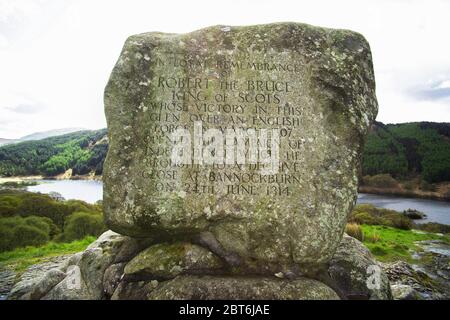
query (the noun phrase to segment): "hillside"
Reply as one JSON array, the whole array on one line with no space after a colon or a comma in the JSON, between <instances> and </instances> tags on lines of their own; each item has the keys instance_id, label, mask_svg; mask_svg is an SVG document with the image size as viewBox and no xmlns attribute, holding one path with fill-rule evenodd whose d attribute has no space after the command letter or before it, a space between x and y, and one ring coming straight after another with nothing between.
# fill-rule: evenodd
<instances>
[{"instance_id":1,"label":"hillside","mask_svg":"<svg viewBox=\"0 0 450 320\"><path fill-rule=\"evenodd\" d=\"M35 140L39 140L44 139L50 137L62 135L75 132L81 131L84 129L82 128L64 128L60 129L57 129L40 132L36 132L22 137L18 139L6 139L0 138L0 146L15 143L26 141Z\"/></svg>"},{"instance_id":2,"label":"hillside","mask_svg":"<svg viewBox=\"0 0 450 320\"><path fill-rule=\"evenodd\" d=\"M363 175L389 174L398 179L409 179L420 175L424 180L430 183L435 183L445 181L450 181L450 123L433 123L429 122L394 124L384 124L376 122L372 127L365 146L363 157Z\"/></svg>"},{"instance_id":3,"label":"hillside","mask_svg":"<svg viewBox=\"0 0 450 320\"><path fill-rule=\"evenodd\" d=\"M81 175L93 172L97 175L101 175L103 166L103 162L108 148L106 134L106 129L94 131L81 131L35 141L29 141L0 147L0 176L7 176L38 175L53 176L63 173L68 169L73 169L73 175Z\"/></svg>"},{"instance_id":4,"label":"hillside","mask_svg":"<svg viewBox=\"0 0 450 320\"><path fill-rule=\"evenodd\" d=\"M21 141L40 140L43 139L50 137L62 135L85 130L82 128L63 128L61 129L50 130L46 131L33 133L20 138L20 142Z\"/></svg>"},{"instance_id":5,"label":"hillside","mask_svg":"<svg viewBox=\"0 0 450 320\"><path fill-rule=\"evenodd\" d=\"M377 121L372 127L368 137L363 156L362 176L384 174L389 174L398 179L409 179L420 177L430 183L450 181L450 123L432 123L428 122L397 124L384 124ZM95 172L98 176L102 171L103 161L107 151L106 129L96 131L83 131L45 139L37 141L31 141L0 147L0 175L5 176L28 175L57 175L72 167L75 176Z\"/></svg>"},{"instance_id":6,"label":"hillside","mask_svg":"<svg viewBox=\"0 0 450 320\"><path fill-rule=\"evenodd\" d=\"M19 140L12 139L8 139L0 138L0 146L3 145L10 144L18 141Z\"/></svg>"}]
</instances>

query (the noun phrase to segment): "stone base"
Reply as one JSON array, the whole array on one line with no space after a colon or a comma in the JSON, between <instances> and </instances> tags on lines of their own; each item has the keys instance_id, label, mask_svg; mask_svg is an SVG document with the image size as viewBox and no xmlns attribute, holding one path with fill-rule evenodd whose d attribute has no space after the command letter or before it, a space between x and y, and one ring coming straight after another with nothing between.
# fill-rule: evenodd
<instances>
[{"instance_id":1,"label":"stone base","mask_svg":"<svg viewBox=\"0 0 450 320\"><path fill-rule=\"evenodd\" d=\"M227 257L222 257L200 245L184 242L152 244L148 241L131 238L109 231L102 235L84 251L74 255L60 263L57 267L34 279L27 279L26 286L19 282L9 299L78 300L98 300L102 299L123 300L200 299L265 299L269 300L344 299L391 299L391 293L387 277L381 269L375 282L371 281L370 266L377 266L377 262L371 257L367 249L358 241L345 235L338 250L327 268L313 279L291 272L268 269L259 274L255 273L249 274L245 266L227 263Z\"/></svg>"},{"instance_id":2,"label":"stone base","mask_svg":"<svg viewBox=\"0 0 450 320\"><path fill-rule=\"evenodd\" d=\"M173 279L159 283L155 281L137 283L133 282L125 283L119 286L114 293L111 299L129 299L131 291L134 299L163 300L251 300L333 300L339 299L338 295L330 288L324 284L318 281L305 278L301 278L294 280L285 280L281 279L257 276L203 276L187 275L185 276L179 276Z\"/></svg>"}]
</instances>

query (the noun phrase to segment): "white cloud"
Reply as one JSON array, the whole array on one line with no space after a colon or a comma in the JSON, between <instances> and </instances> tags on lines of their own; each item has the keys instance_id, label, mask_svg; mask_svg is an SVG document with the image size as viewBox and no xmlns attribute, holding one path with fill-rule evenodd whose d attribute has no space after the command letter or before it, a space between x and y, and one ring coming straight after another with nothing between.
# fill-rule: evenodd
<instances>
[{"instance_id":1,"label":"white cloud","mask_svg":"<svg viewBox=\"0 0 450 320\"><path fill-rule=\"evenodd\" d=\"M25 17L31 17L35 14L39 7L39 2L43 1L32 1L26 0L18 1L14 1L0 0L0 22L7 22L13 20L17 20L21 19Z\"/></svg>"},{"instance_id":2,"label":"white cloud","mask_svg":"<svg viewBox=\"0 0 450 320\"><path fill-rule=\"evenodd\" d=\"M1 34L0 35L0 48L4 48L8 47L9 43L9 42L6 36L5 36Z\"/></svg>"},{"instance_id":3,"label":"white cloud","mask_svg":"<svg viewBox=\"0 0 450 320\"><path fill-rule=\"evenodd\" d=\"M449 89L450 87L450 80L445 80L441 82L440 81L439 85L436 86L437 89Z\"/></svg>"},{"instance_id":4,"label":"white cloud","mask_svg":"<svg viewBox=\"0 0 450 320\"><path fill-rule=\"evenodd\" d=\"M0 137L18 137L31 132L63 127L76 127L99 128L105 126L103 110L103 90L126 37L132 34L150 31L187 32L203 27L216 24L243 25L281 21L296 21L336 28L350 29L363 33L370 42L373 54L380 108L378 120L383 122L428 121L450 121L450 102L446 99L435 99L435 92L420 95L415 93L430 92L438 85L440 90L447 88L450 77L450 42L446 40L450 22L447 16L450 9L450 1L384 1L378 0L368 1L354 0L342 1L254 0L150 1L132 0L122 1L100 0L56 1L0 0L0 129ZM27 100L38 101L41 107L37 113L19 115L11 109L25 104L16 92L21 92Z\"/></svg>"}]
</instances>

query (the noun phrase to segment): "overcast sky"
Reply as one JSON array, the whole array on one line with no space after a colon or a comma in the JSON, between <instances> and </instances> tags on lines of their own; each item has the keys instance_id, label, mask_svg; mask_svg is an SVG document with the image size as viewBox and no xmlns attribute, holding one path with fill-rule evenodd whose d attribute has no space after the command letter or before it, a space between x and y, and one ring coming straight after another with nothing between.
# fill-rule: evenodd
<instances>
[{"instance_id":1,"label":"overcast sky","mask_svg":"<svg viewBox=\"0 0 450 320\"><path fill-rule=\"evenodd\" d=\"M327 27L351 29L362 33L368 40L372 48L380 109L377 120L387 123L418 121L450 122L450 43L449 39L450 23L450 1L441 0L431 1L379 1L357 1L243 0L207 0L203 1L187 0L140 1L88 0L63 1L59 0L0 0L0 138L16 138L33 132L66 127L82 127L92 129L105 127L102 96L104 87L126 37L132 34L150 31L177 32L187 32L211 25L244 25L282 21L303 22Z\"/></svg>"}]
</instances>

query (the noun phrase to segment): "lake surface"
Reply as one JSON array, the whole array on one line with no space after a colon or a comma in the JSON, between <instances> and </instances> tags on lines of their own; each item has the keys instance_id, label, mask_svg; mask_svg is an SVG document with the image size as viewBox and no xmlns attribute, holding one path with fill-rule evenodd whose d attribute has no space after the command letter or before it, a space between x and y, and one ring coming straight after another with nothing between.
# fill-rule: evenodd
<instances>
[{"instance_id":1,"label":"lake surface","mask_svg":"<svg viewBox=\"0 0 450 320\"><path fill-rule=\"evenodd\" d=\"M94 203L97 201L102 199L103 195L103 186L101 181L87 180L36 180L39 184L35 186L31 186L27 187L28 191L44 193L56 192L61 194L66 200L72 199L76 199L85 201L89 203Z\"/></svg>"},{"instance_id":2,"label":"lake surface","mask_svg":"<svg viewBox=\"0 0 450 320\"><path fill-rule=\"evenodd\" d=\"M379 195L359 193L357 204L368 203L377 207L401 211L408 209L415 209L424 213L427 215L427 219L415 220L418 223L435 222L450 225L450 202L432 200L415 198L405 198L393 196Z\"/></svg>"},{"instance_id":3,"label":"lake surface","mask_svg":"<svg viewBox=\"0 0 450 320\"><path fill-rule=\"evenodd\" d=\"M415 220L420 223L425 222L437 222L450 225L450 202L423 199L407 198L392 196L365 194L358 194L358 203L367 203L372 204L377 207L402 211L410 208L424 212L427 216L426 220ZM102 182L89 180L37 180L40 184L36 186L27 187L28 191L47 193L54 191L59 193L66 199L77 199L92 203L102 199L103 191L103 187Z\"/></svg>"}]
</instances>

